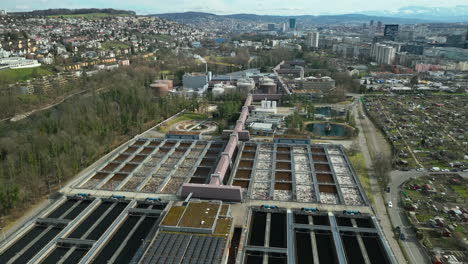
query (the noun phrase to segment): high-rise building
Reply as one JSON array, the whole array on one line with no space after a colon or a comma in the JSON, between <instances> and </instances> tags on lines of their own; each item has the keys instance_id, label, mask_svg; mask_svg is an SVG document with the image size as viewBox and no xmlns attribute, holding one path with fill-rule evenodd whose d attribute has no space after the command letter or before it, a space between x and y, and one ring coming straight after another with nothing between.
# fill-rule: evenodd
<instances>
[{"instance_id":1,"label":"high-rise building","mask_svg":"<svg viewBox=\"0 0 468 264\"><path fill-rule=\"evenodd\" d=\"M7 11L3 10L0 10L0 15L7 15Z\"/></svg>"},{"instance_id":2,"label":"high-rise building","mask_svg":"<svg viewBox=\"0 0 468 264\"><path fill-rule=\"evenodd\" d=\"M286 32L286 23L283 23L281 26L281 30L282 32Z\"/></svg>"},{"instance_id":3,"label":"high-rise building","mask_svg":"<svg viewBox=\"0 0 468 264\"><path fill-rule=\"evenodd\" d=\"M370 20L370 27L373 27L374 25L374 20Z\"/></svg>"},{"instance_id":4,"label":"high-rise building","mask_svg":"<svg viewBox=\"0 0 468 264\"><path fill-rule=\"evenodd\" d=\"M274 31L275 29L275 24L268 24L268 31Z\"/></svg>"},{"instance_id":5,"label":"high-rise building","mask_svg":"<svg viewBox=\"0 0 468 264\"><path fill-rule=\"evenodd\" d=\"M465 44L464 48L467 49L468 49L468 27L467 25L467 30L465 38Z\"/></svg>"},{"instance_id":6,"label":"high-rise building","mask_svg":"<svg viewBox=\"0 0 468 264\"><path fill-rule=\"evenodd\" d=\"M394 24L388 24L390 25L385 25L384 33L384 37L390 40L395 40L398 34L399 26L400 25Z\"/></svg>"},{"instance_id":7,"label":"high-rise building","mask_svg":"<svg viewBox=\"0 0 468 264\"><path fill-rule=\"evenodd\" d=\"M377 63L382 64L386 64L388 65L393 64L396 54L396 48L394 47L385 45L385 44L376 43L372 45L371 52L371 56Z\"/></svg>"},{"instance_id":8,"label":"high-rise building","mask_svg":"<svg viewBox=\"0 0 468 264\"><path fill-rule=\"evenodd\" d=\"M377 29L376 27L377 32L380 32L382 29L382 23L383 22L379 21L377 23Z\"/></svg>"},{"instance_id":9,"label":"high-rise building","mask_svg":"<svg viewBox=\"0 0 468 264\"><path fill-rule=\"evenodd\" d=\"M296 29L296 20L295 18L291 18L290 20L289 18L289 28L292 30Z\"/></svg>"},{"instance_id":10,"label":"high-rise building","mask_svg":"<svg viewBox=\"0 0 468 264\"><path fill-rule=\"evenodd\" d=\"M318 48L319 38L319 33L317 32L308 32L306 38L306 47L311 48Z\"/></svg>"}]
</instances>

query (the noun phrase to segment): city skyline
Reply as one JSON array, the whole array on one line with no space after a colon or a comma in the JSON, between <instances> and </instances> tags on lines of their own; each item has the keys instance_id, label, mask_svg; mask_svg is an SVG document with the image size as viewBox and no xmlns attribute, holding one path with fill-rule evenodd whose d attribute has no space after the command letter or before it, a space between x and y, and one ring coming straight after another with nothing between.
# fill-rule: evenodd
<instances>
[{"instance_id":1,"label":"city skyline","mask_svg":"<svg viewBox=\"0 0 468 264\"><path fill-rule=\"evenodd\" d=\"M406 0L386 1L364 1L353 0L349 1L337 0L332 0L326 5L321 5L318 0L307 1L301 0L292 0L287 2L276 0L271 1L261 0L254 1L240 0L235 0L231 1L223 0L192 1L182 0L174 0L170 6L162 1L140 0L131 1L101 0L94 1L86 0L82 1L70 0L61 1L55 0L34 0L27 3L22 3L12 2L3 4L0 9L4 9L10 12L16 12L37 10L53 8L109 8L122 9L134 11L138 14L155 14L177 12L205 12L219 14L252 13L262 15L266 14L275 15L331 15L379 11L396 11L401 8L405 8L409 6L413 6L454 8L458 5L466 4L466 2L458 0L440 1L417 0L410 3Z\"/></svg>"}]
</instances>

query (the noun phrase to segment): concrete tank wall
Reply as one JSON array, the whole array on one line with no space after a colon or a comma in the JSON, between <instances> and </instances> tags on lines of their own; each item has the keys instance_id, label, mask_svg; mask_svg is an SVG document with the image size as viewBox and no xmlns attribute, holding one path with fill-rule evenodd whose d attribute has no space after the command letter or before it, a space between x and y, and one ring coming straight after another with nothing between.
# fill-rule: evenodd
<instances>
[{"instance_id":1,"label":"concrete tank wall","mask_svg":"<svg viewBox=\"0 0 468 264\"><path fill-rule=\"evenodd\" d=\"M159 97L166 96L169 92L169 88L167 84L163 83L154 83L150 85L150 89L153 91L154 95Z\"/></svg>"},{"instance_id":2,"label":"concrete tank wall","mask_svg":"<svg viewBox=\"0 0 468 264\"><path fill-rule=\"evenodd\" d=\"M172 91L173 89L173 80L160 80L156 82L161 82L167 84L168 86L169 91Z\"/></svg>"},{"instance_id":3,"label":"concrete tank wall","mask_svg":"<svg viewBox=\"0 0 468 264\"><path fill-rule=\"evenodd\" d=\"M277 85L274 83L263 83L262 85L261 83L259 89L260 93L267 94L276 94L277 92Z\"/></svg>"}]
</instances>

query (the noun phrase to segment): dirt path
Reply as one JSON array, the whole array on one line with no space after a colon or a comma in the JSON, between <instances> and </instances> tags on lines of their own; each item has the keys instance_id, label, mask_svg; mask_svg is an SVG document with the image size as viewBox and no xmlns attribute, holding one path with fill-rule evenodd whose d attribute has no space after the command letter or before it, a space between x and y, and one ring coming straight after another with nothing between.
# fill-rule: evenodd
<instances>
[{"instance_id":1,"label":"dirt path","mask_svg":"<svg viewBox=\"0 0 468 264\"><path fill-rule=\"evenodd\" d=\"M71 98L75 96L86 92L86 90L82 90L77 92L76 92L69 95L63 98L62 99L55 103L49 104L45 106L35 109L25 113L18 114L11 118L7 118L0 120L0 121L4 121L9 120L12 122L16 122L24 119L30 116L31 115L41 111L47 110L58 105Z\"/></svg>"}]
</instances>

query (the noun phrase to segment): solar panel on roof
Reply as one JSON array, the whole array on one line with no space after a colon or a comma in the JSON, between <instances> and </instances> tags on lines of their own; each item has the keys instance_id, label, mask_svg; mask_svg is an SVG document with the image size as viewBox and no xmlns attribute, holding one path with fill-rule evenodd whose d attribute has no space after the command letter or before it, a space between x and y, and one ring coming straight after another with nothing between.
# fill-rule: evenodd
<instances>
[{"instance_id":1,"label":"solar panel on roof","mask_svg":"<svg viewBox=\"0 0 468 264\"><path fill-rule=\"evenodd\" d=\"M205 242L210 238L206 237L201 237L195 249L195 251L191 259L191 264L195 264L199 262L200 255L201 251L206 243Z\"/></svg>"},{"instance_id":2,"label":"solar panel on roof","mask_svg":"<svg viewBox=\"0 0 468 264\"><path fill-rule=\"evenodd\" d=\"M209 248L209 249L206 260L208 261L212 261L213 257L214 257L217 246L217 245L219 242L220 238L214 238Z\"/></svg>"},{"instance_id":3,"label":"solar panel on roof","mask_svg":"<svg viewBox=\"0 0 468 264\"><path fill-rule=\"evenodd\" d=\"M185 254L186 251L190 243L192 236L190 235L183 235L183 240L180 247L176 253L174 254L175 256L173 264L174 263L180 263Z\"/></svg>"},{"instance_id":4,"label":"solar panel on roof","mask_svg":"<svg viewBox=\"0 0 468 264\"><path fill-rule=\"evenodd\" d=\"M196 246L200 237L196 236L194 236L190 242L190 243L185 255L184 254L183 262L181 263L189 264L190 261L194 252Z\"/></svg>"},{"instance_id":5,"label":"solar panel on roof","mask_svg":"<svg viewBox=\"0 0 468 264\"><path fill-rule=\"evenodd\" d=\"M215 238L211 237L205 241L205 244L200 253L199 261L203 263L206 263L208 250L209 250L211 246L214 242Z\"/></svg>"},{"instance_id":6,"label":"solar panel on roof","mask_svg":"<svg viewBox=\"0 0 468 264\"><path fill-rule=\"evenodd\" d=\"M167 263L167 259L171 257L172 253L174 250L174 246L177 240L178 236L178 235L171 234L170 237L169 242L167 243L163 252L159 257L159 260L155 263L160 263L165 264Z\"/></svg>"},{"instance_id":7,"label":"solar panel on roof","mask_svg":"<svg viewBox=\"0 0 468 264\"><path fill-rule=\"evenodd\" d=\"M170 234L163 233L159 235L158 236L158 237L152 248L150 253L149 253L145 263L148 264L155 262L157 260L158 256L160 256L170 236ZM160 235L161 237L161 238L159 237Z\"/></svg>"},{"instance_id":8,"label":"solar panel on roof","mask_svg":"<svg viewBox=\"0 0 468 264\"><path fill-rule=\"evenodd\" d=\"M215 254L214 258L211 263L220 263L222 259L221 253L222 255L223 249L224 239L222 239L220 238L218 243L217 244L215 252Z\"/></svg>"}]
</instances>

